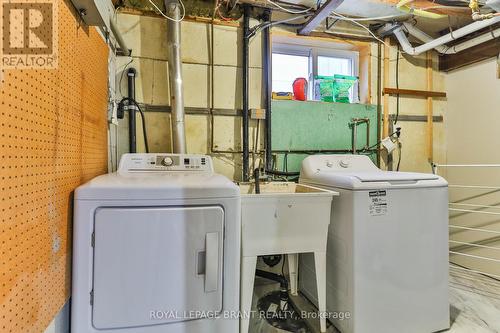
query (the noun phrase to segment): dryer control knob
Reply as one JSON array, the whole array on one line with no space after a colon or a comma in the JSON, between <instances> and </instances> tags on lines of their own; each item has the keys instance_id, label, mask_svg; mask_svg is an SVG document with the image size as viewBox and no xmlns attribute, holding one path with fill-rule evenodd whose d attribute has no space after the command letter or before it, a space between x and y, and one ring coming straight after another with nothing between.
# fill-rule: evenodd
<instances>
[{"instance_id":1,"label":"dryer control knob","mask_svg":"<svg viewBox=\"0 0 500 333\"><path fill-rule=\"evenodd\" d=\"M170 157L165 157L162 162L163 165L166 166L172 166L174 163L173 159Z\"/></svg>"},{"instance_id":2,"label":"dryer control knob","mask_svg":"<svg viewBox=\"0 0 500 333\"><path fill-rule=\"evenodd\" d=\"M349 166L349 161L347 160L340 160L339 165L343 168L348 168Z\"/></svg>"}]
</instances>

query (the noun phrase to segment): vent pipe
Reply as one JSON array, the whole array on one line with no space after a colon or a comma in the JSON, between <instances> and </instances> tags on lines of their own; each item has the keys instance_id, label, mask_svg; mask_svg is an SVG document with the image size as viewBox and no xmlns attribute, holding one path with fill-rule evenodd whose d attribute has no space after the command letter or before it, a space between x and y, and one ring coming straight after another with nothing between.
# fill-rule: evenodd
<instances>
[{"instance_id":1,"label":"vent pipe","mask_svg":"<svg viewBox=\"0 0 500 333\"><path fill-rule=\"evenodd\" d=\"M180 25L181 17L181 4L176 0L165 0L166 15L173 19L167 20L167 53L169 77L171 116L172 138L173 153L186 153L186 148L185 125L184 120L185 116L183 94L182 64L180 47L181 41L181 29Z\"/></svg>"}]
</instances>

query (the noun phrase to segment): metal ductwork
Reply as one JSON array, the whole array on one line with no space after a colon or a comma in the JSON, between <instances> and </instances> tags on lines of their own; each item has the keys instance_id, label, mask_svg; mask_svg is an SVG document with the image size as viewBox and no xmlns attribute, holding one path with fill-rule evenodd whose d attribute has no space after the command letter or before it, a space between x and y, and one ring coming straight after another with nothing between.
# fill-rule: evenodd
<instances>
[{"instance_id":1,"label":"metal ductwork","mask_svg":"<svg viewBox=\"0 0 500 333\"><path fill-rule=\"evenodd\" d=\"M181 15L181 4L176 0L165 0L166 15L173 19L167 20L167 53L169 77L171 116L172 140L173 152L182 154L186 152L185 119L183 92L182 63L181 56L181 29L180 25Z\"/></svg>"}]
</instances>

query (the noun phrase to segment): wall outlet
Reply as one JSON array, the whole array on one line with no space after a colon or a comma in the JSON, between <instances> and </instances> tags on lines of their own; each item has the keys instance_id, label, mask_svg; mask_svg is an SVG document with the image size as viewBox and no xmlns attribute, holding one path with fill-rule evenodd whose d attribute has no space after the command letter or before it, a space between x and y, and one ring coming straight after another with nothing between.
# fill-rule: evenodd
<instances>
[{"instance_id":1,"label":"wall outlet","mask_svg":"<svg viewBox=\"0 0 500 333\"><path fill-rule=\"evenodd\" d=\"M266 117L266 110L264 109L251 109L251 115L250 115L252 119L261 120L265 119Z\"/></svg>"}]
</instances>

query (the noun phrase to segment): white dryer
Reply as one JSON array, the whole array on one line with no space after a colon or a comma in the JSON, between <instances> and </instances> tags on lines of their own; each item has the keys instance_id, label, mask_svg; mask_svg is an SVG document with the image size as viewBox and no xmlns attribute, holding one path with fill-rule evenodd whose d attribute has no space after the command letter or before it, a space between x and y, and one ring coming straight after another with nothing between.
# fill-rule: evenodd
<instances>
[{"instance_id":1,"label":"white dryer","mask_svg":"<svg viewBox=\"0 0 500 333\"><path fill-rule=\"evenodd\" d=\"M164 154L127 154L122 157L118 172L100 176L81 186L75 191L74 224L73 237L72 333L112 332L117 333L233 333L238 331L239 321L236 315L239 308L240 208L240 193L238 187L225 177L214 173L211 158L207 156Z\"/></svg>"},{"instance_id":2,"label":"white dryer","mask_svg":"<svg viewBox=\"0 0 500 333\"><path fill-rule=\"evenodd\" d=\"M428 333L449 328L448 271L448 183L438 175L380 171L367 156L355 155L324 155L307 157L302 164L300 182L337 191L341 195L333 200L332 219L329 229L327 252L327 306L328 316L343 333ZM301 259L299 269L299 287L312 301L316 302L314 271L314 261L311 255L303 255Z\"/></svg>"}]
</instances>

